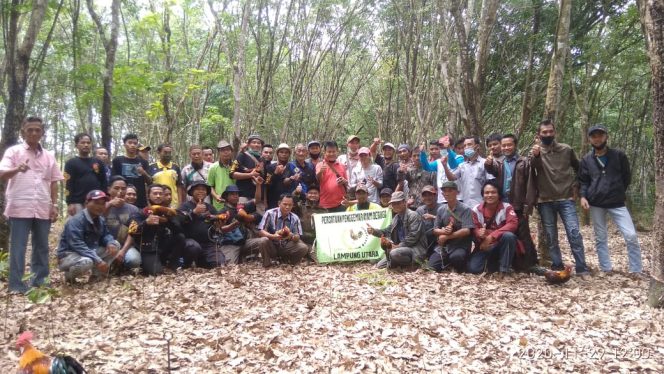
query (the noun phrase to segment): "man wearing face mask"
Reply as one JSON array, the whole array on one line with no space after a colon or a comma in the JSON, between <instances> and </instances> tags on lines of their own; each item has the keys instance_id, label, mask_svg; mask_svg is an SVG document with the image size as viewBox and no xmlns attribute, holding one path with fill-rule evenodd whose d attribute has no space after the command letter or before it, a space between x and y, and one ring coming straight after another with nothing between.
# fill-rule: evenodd
<instances>
[{"instance_id":1,"label":"man wearing face mask","mask_svg":"<svg viewBox=\"0 0 664 374\"><path fill-rule=\"evenodd\" d=\"M539 123L538 136L529 156L530 167L536 172L530 175L527 196L528 206L536 202L547 237L549 251L552 263L551 270L563 270L564 266L558 242L557 216L559 215L564 225L575 262L577 275L590 275L585 260L584 247L574 200L575 196L576 181L574 175L579 169L579 161L574 151L569 145L555 142L555 126L551 120L546 119Z\"/></svg>"},{"instance_id":2,"label":"man wearing face mask","mask_svg":"<svg viewBox=\"0 0 664 374\"><path fill-rule=\"evenodd\" d=\"M451 181L456 181L460 191L459 200L469 207L472 208L481 203L482 199L481 191L485 182L495 178L485 170L485 159L478 154L480 143L478 137L469 136L464 139L464 155L465 161L454 170L450 170L447 162L443 163L447 178Z\"/></svg>"},{"instance_id":3,"label":"man wearing face mask","mask_svg":"<svg viewBox=\"0 0 664 374\"><path fill-rule=\"evenodd\" d=\"M316 165L321 161L320 154L321 156L321 144L318 140L313 140L308 143L307 148L309 156L305 161L313 165L315 170Z\"/></svg>"},{"instance_id":4,"label":"man wearing face mask","mask_svg":"<svg viewBox=\"0 0 664 374\"><path fill-rule=\"evenodd\" d=\"M630 273L640 274L642 271L641 252L636 231L629 212L625 205L626 191L631 181L631 174L630 165L626 155L622 151L607 147L608 136L606 127L602 125L594 125L588 131L588 137L593 149L581 159L579 174L581 205L583 209L589 210L592 218L600 270L607 273L612 271L612 265L607 242L607 224L606 215L610 215L615 224L621 232L626 243Z\"/></svg>"}]
</instances>

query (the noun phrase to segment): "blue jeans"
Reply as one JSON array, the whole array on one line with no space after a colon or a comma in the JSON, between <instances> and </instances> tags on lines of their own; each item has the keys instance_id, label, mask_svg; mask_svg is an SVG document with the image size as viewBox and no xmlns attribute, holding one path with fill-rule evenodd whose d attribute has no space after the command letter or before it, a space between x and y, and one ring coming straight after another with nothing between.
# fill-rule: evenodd
<instances>
[{"instance_id":1,"label":"blue jeans","mask_svg":"<svg viewBox=\"0 0 664 374\"><path fill-rule=\"evenodd\" d=\"M52 221L33 218L13 218L9 217L10 235L10 258L9 281L9 290L24 293L28 291L28 286L23 282L23 278L25 269L25 259L28 237L32 232L32 252L30 264L30 270L33 275L30 285L32 287L38 286L44 284L49 274L49 252L48 237Z\"/></svg>"},{"instance_id":2,"label":"blue jeans","mask_svg":"<svg viewBox=\"0 0 664 374\"><path fill-rule=\"evenodd\" d=\"M626 207L613 208L609 209L590 206L590 212L593 223L595 238L595 242L601 271L607 272L612 270L612 265L607 242L607 222L606 217L608 213L622 234L626 244L629 264L629 271L638 273L642 271L641 251L636 231L629 212Z\"/></svg>"},{"instance_id":3,"label":"blue jeans","mask_svg":"<svg viewBox=\"0 0 664 374\"><path fill-rule=\"evenodd\" d=\"M538 208L546 235L548 243L549 252L552 262L552 268L562 270L564 267L558 240L557 217L559 214L564 225L575 263L575 267L576 273L583 273L588 272L585 257L583 240L580 231L578 218L574 201L569 200L539 203Z\"/></svg>"},{"instance_id":4,"label":"blue jeans","mask_svg":"<svg viewBox=\"0 0 664 374\"><path fill-rule=\"evenodd\" d=\"M502 233L500 240L490 248L483 251L478 248L472 254L468 263L468 273L478 274L484 272L486 266L489 272L494 272L497 270L503 273L509 272L516 252L517 240L516 235L510 232Z\"/></svg>"}]
</instances>

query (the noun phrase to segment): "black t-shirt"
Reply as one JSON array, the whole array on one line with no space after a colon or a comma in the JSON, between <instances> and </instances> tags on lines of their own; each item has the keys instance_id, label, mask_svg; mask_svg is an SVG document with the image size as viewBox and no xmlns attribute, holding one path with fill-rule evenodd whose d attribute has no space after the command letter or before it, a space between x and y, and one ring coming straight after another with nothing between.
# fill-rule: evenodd
<instances>
[{"instance_id":1,"label":"black t-shirt","mask_svg":"<svg viewBox=\"0 0 664 374\"><path fill-rule=\"evenodd\" d=\"M275 171L278 164L272 164L267 167L266 174L267 200L268 205L268 209L274 208L278 206L278 201L281 194L287 191L287 189L282 181L285 179L287 172L287 165L285 165L284 172L280 174L275 174Z\"/></svg>"},{"instance_id":2,"label":"black t-shirt","mask_svg":"<svg viewBox=\"0 0 664 374\"><path fill-rule=\"evenodd\" d=\"M93 190L98 189L106 192L107 183L106 176L106 166L98 158L86 158L76 157L67 161L64 168L64 174L66 182L66 204L84 204L87 193Z\"/></svg>"},{"instance_id":3,"label":"black t-shirt","mask_svg":"<svg viewBox=\"0 0 664 374\"><path fill-rule=\"evenodd\" d=\"M254 158L244 152L239 154L233 163L230 170L230 175L232 179L235 172L246 173L250 173L252 169L256 168L256 163ZM252 179L239 180L236 180L236 185L240 191L238 195L252 200L255 196L255 186Z\"/></svg>"},{"instance_id":4,"label":"black t-shirt","mask_svg":"<svg viewBox=\"0 0 664 374\"><path fill-rule=\"evenodd\" d=\"M134 205L139 208L143 208L147 205L146 186L146 182L145 177L139 174L136 170L139 165L147 172L148 166L148 162L140 157L133 158L129 158L125 156L118 156L112 160L112 167L113 175L122 175L127 181L127 183L135 186L137 190L137 200Z\"/></svg>"}]
</instances>

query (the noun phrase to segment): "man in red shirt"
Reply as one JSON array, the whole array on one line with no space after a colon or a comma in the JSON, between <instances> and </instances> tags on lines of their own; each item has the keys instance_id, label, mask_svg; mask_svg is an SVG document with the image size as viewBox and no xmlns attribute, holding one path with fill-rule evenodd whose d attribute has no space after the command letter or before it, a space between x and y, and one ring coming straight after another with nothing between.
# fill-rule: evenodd
<instances>
[{"instance_id":1,"label":"man in red shirt","mask_svg":"<svg viewBox=\"0 0 664 374\"><path fill-rule=\"evenodd\" d=\"M328 212L342 212L347 209L341 204L347 191L348 181L348 175L345 166L337 160L338 154L338 144L334 141L327 141L324 145L324 161L316 164L316 177L319 183L320 189L320 195L319 206L328 210Z\"/></svg>"},{"instance_id":2,"label":"man in red shirt","mask_svg":"<svg viewBox=\"0 0 664 374\"><path fill-rule=\"evenodd\" d=\"M486 267L488 272L498 271L502 274L508 274L517 251L523 253L523 246L519 244L515 234L518 227L518 219L511 204L501 202L501 191L498 184L491 180L484 183L481 192L483 202L473 208L473 218L475 225L473 232L475 239L475 247L468 263L468 272L478 274L484 272Z\"/></svg>"}]
</instances>

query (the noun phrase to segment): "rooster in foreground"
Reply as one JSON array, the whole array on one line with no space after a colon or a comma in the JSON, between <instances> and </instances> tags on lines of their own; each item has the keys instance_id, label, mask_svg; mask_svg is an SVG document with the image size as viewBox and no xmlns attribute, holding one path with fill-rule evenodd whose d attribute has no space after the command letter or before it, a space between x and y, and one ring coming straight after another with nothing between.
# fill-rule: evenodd
<instances>
[{"instance_id":1,"label":"rooster in foreground","mask_svg":"<svg viewBox=\"0 0 664 374\"><path fill-rule=\"evenodd\" d=\"M567 282L571 277L572 266L566 265L564 269L558 271L554 270L550 270L542 267L535 267L531 270L538 275L544 276L547 282L551 284L562 284Z\"/></svg>"},{"instance_id":2,"label":"rooster in foreground","mask_svg":"<svg viewBox=\"0 0 664 374\"><path fill-rule=\"evenodd\" d=\"M33 335L29 330L20 335L16 343L17 347L21 353L17 374L82 374L88 372L73 357L65 355L57 355L52 358L41 352L32 346L31 342Z\"/></svg>"}]
</instances>

